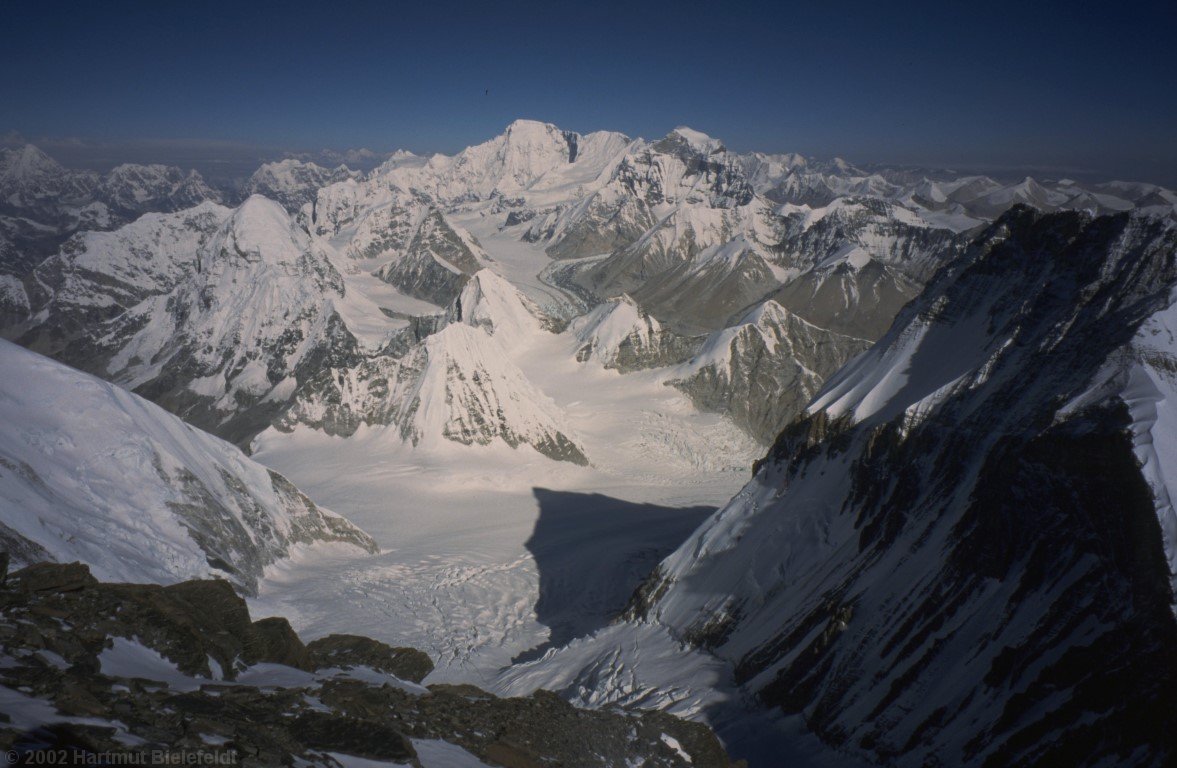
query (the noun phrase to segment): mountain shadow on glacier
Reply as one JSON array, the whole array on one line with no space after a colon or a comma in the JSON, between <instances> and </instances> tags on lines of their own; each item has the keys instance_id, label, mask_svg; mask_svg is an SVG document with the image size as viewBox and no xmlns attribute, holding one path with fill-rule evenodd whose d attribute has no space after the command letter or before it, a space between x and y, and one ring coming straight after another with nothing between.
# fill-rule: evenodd
<instances>
[{"instance_id":1,"label":"mountain shadow on glacier","mask_svg":"<svg viewBox=\"0 0 1177 768\"><path fill-rule=\"evenodd\" d=\"M540 509L534 531L524 545L536 562L540 593L535 607L537 621L551 629L548 641L513 658L513 664L540 658L549 648L560 646L603 627L619 615L639 584L715 510L714 506L670 507L630 502L600 494L559 491L536 487L532 491Z\"/></svg>"}]
</instances>

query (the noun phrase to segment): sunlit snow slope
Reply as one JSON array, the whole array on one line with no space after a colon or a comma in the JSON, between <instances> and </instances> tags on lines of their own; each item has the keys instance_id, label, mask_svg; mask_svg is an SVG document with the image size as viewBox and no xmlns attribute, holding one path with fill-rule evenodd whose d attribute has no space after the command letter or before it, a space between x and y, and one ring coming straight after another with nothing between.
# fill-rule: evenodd
<instances>
[{"instance_id":1,"label":"sunlit snow slope","mask_svg":"<svg viewBox=\"0 0 1177 768\"><path fill-rule=\"evenodd\" d=\"M79 560L90 565L95 575L105 580L166 583L193 578L227 577L246 592L254 591L265 567L290 555L299 545L330 541L347 544L351 557L376 548L371 538L341 517L318 507L282 476L250 460L235 447L191 427L156 406L117 387L0 340L0 477L0 539L18 564L48 559L63 562Z\"/></svg>"}]
</instances>

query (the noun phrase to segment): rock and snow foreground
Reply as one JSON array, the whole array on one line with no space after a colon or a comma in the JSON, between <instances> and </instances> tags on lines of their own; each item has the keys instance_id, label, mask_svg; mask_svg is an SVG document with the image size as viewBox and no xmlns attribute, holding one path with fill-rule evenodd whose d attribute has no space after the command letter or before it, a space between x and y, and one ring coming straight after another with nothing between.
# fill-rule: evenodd
<instances>
[{"instance_id":1,"label":"rock and snow foreground","mask_svg":"<svg viewBox=\"0 0 1177 768\"><path fill-rule=\"evenodd\" d=\"M167 586L99 583L84 566L40 564L0 579L0 684L0 745L16 764L35 763L49 753L72 762L158 764L152 754L218 760L218 764L326 766L414 766L418 768L487 768L491 765L644 766L651 768L724 768L732 765L716 737L704 726L659 713L634 714L579 711L552 694L539 693L527 698L499 699L471 685L420 685L433 666L425 654L352 635L333 635L304 644L285 619L274 617L252 621L245 603L222 581L189 581ZM68 629L56 616L69 616Z\"/></svg>"},{"instance_id":2,"label":"rock and snow foreground","mask_svg":"<svg viewBox=\"0 0 1177 768\"><path fill-rule=\"evenodd\" d=\"M132 393L0 340L0 422L6 425L0 440L0 542L16 563L84 561L103 579L163 583L192 578L226 577L244 591L253 593L265 567L288 555L297 545L339 541L360 552L377 550L372 538L336 514L319 508L282 476L248 459L237 448L198 430Z\"/></svg>"}]
</instances>

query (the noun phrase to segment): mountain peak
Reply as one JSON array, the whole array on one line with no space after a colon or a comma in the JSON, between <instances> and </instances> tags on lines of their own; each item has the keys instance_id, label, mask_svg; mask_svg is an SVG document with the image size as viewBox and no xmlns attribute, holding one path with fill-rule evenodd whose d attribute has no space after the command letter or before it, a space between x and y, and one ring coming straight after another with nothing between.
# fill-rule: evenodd
<instances>
[{"instance_id":1,"label":"mountain peak","mask_svg":"<svg viewBox=\"0 0 1177 768\"><path fill-rule=\"evenodd\" d=\"M497 340L506 348L512 348L540 331L539 321L531 304L511 283L489 269L483 268L472 276L447 311L447 321L451 324L462 324L483 329Z\"/></svg>"},{"instance_id":2,"label":"mountain peak","mask_svg":"<svg viewBox=\"0 0 1177 768\"><path fill-rule=\"evenodd\" d=\"M699 153L706 155L727 151L723 142L700 131L684 126L679 126L669 133L664 140L676 140L684 142L692 149Z\"/></svg>"},{"instance_id":3,"label":"mountain peak","mask_svg":"<svg viewBox=\"0 0 1177 768\"><path fill-rule=\"evenodd\" d=\"M65 170L58 162L34 145L26 144L21 147L12 149L0 150L0 178L10 181L28 179L40 176L61 173Z\"/></svg>"},{"instance_id":4,"label":"mountain peak","mask_svg":"<svg viewBox=\"0 0 1177 768\"><path fill-rule=\"evenodd\" d=\"M508 135L541 135L555 133L562 133L561 129L553 124L541 121L520 118L513 121L506 127L505 133Z\"/></svg>"},{"instance_id":5,"label":"mountain peak","mask_svg":"<svg viewBox=\"0 0 1177 768\"><path fill-rule=\"evenodd\" d=\"M401 433L414 443L434 442L440 438L468 445L490 443L499 439L514 449L525 443L548 457L584 465L588 463L583 451L571 438L562 412L554 402L537 389L508 357L496 341L487 338L484 332L468 325L453 324L428 337L423 345L426 361L415 389L415 397L401 415Z\"/></svg>"},{"instance_id":6,"label":"mountain peak","mask_svg":"<svg viewBox=\"0 0 1177 768\"><path fill-rule=\"evenodd\" d=\"M215 253L223 255L235 255L247 262L287 263L293 261L302 250L299 235L300 231L293 228L289 217L280 204L259 194L252 194L236 209L222 228L221 233L211 241Z\"/></svg>"}]
</instances>

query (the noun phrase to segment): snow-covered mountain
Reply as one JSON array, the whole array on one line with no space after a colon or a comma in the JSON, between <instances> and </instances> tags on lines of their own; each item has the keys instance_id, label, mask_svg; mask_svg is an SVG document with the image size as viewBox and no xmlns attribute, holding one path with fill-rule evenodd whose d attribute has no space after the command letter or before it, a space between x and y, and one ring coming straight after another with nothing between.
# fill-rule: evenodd
<instances>
[{"instance_id":1,"label":"snow-covered mountain","mask_svg":"<svg viewBox=\"0 0 1177 768\"><path fill-rule=\"evenodd\" d=\"M264 164L255 171L246 183L245 191L248 195L259 194L281 203L291 214L296 213L304 205L313 201L319 189L333 183L356 177L360 175L343 164L330 169L311 162L288 158L283 160Z\"/></svg>"},{"instance_id":2,"label":"snow-covered mountain","mask_svg":"<svg viewBox=\"0 0 1177 768\"><path fill-rule=\"evenodd\" d=\"M1172 602L1177 545L1170 476L1177 454L1173 420L1177 194L1156 186L858 168L844 161L730 152L721 141L683 126L652 142L608 132L580 134L526 119L455 156L395 154L364 175L292 159L258 169L240 206L223 207L197 178L160 166L123 166L105 176L67 171L30 147L0 157L0 328L6 337L108 380L290 471L305 488L384 487L366 514L396 515L384 497L405 490L410 505L448 493L446 515L472 508L468 488L495 487L525 526L611 506L597 491L677 506L720 503L759 443L774 446L743 490L683 544L681 535L641 563L679 547L637 593L625 620L561 648L555 634L509 650L533 631L528 589L552 602L551 569L514 548L508 562L446 564L435 585L416 585L380 610L440 612L444 622L422 621L455 670L478 648L496 644L494 671L528 646L551 650L507 677L544 680L581 703L667 706L701 717L742 696L792 715L843 755L894 765L1164 763L1175 751L1165 735L1176 683ZM24 553L97 559L92 540L68 527L105 496L127 506L156 497L148 531L120 533L116 548L188 541L160 531L201 531L181 575L200 575L230 547L239 583L248 589L262 566L289 551L292 516L323 532L333 519L229 448L111 387L66 370L44 386L46 397L100 413L101 436L37 427L12 429L12 452L65 463L0 465L0 483L64 534L4 533ZM47 400L31 400L48 361L1 346L13 370L34 370L8 408L11 424L49 420ZM348 572L350 593L370 596L423 565L391 560L379 573ZM492 612L451 624L435 596L455 588L495 603ZM283 534L256 546L205 524L202 511ZM50 477L61 506L41 502L36 479ZM449 537L483 556L479 531ZM482 624L491 613L507 627L491 642Z\"/></svg>"},{"instance_id":3,"label":"snow-covered mountain","mask_svg":"<svg viewBox=\"0 0 1177 768\"><path fill-rule=\"evenodd\" d=\"M513 286L487 269L475 274L425 338L402 352L375 356L350 367L326 369L305 387L277 427L288 431L301 424L336 435L351 435L362 425L395 428L402 440L431 449L447 442L484 445L499 440L514 448L524 444L551 458L581 464L588 462L557 406L532 384L511 358L511 353L545 332L533 306Z\"/></svg>"},{"instance_id":4,"label":"snow-covered mountain","mask_svg":"<svg viewBox=\"0 0 1177 768\"><path fill-rule=\"evenodd\" d=\"M687 393L700 409L728 414L736 423L765 444L770 444L784 426L792 420L818 391L826 379L850 359L867 349L870 342L823 329L806 322L770 299L752 310L738 324L714 333L705 341L698 353L676 371L669 383Z\"/></svg>"},{"instance_id":5,"label":"snow-covered mountain","mask_svg":"<svg viewBox=\"0 0 1177 768\"><path fill-rule=\"evenodd\" d=\"M218 201L220 194L207 185L199 173L195 171L184 171L176 167L159 164L144 165L134 164L121 164L102 176L99 181L95 196L106 206L113 221L131 221L143 213L151 211L177 211L187 209L206 201Z\"/></svg>"},{"instance_id":6,"label":"snow-covered mountain","mask_svg":"<svg viewBox=\"0 0 1177 768\"><path fill-rule=\"evenodd\" d=\"M881 333L938 269L957 258L983 217L1022 200L1053 209L1082 194L1137 201L1161 215L1172 193L1145 185L1109 185L1106 190L1029 180L1007 189L983 177L932 181L861 171L843 162L820 162L794 156L736 155L712 138L683 126L654 142L611 133L579 134L525 119L511 124L502 135L450 157L397 154L364 178L293 159L261 167L250 183L297 213L289 224L254 197L233 214L208 202L175 219L152 214L107 236L80 234L20 284L5 280L2 310L9 337L124 384L225 437L243 442L281 416L298 386L321 372L324 358L350 370L364 357L349 337L396 336L396 358L443 324L397 299L390 304L361 279L370 274L400 295L441 308L452 305L481 269L515 275L517 252L540 248L555 259L547 270L530 269L565 318L587 307L590 313L575 321L576 355L625 371L678 364L695 355L706 333L736 334L748 315L771 300L793 318L770 334L788 350L840 348L836 354L788 358L788 376L752 342L733 357L738 374L703 365L676 376L698 405L731 415L757 438L768 441L841 361ZM211 251L231 256L235 250L207 241L213 225L262 230L286 245L256 251L272 256L281 278L262 291L256 284L268 268L249 259L211 259ZM60 202L73 176L30 147L8 161L10 181L21 200L52 188ZM93 188L123 188L119 200L149 199L134 190L174 176L168 169L122 166ZM781 197L790 185L817 183L818 176L830 191L829 199ZM775 392L750 415L740 401L748 391ZM470 230L495 239L500 265ZM238 265L223 272L200 274L200 263ZM389 324L371 316L382 306L398 321ZM31 317L12 330L27 305ZM346 309L362 293L360 311Z\"/></svg>"},{"instance_id":7,"label":"snow-covered mountain","mask_svg":"<svg viewBox=\"0 0 1177 768\"><path fill-rule=\"evenodd\" d=\"M314 202L303 207L299 221L312 234L327 241L349 258L373 267L376 275L405 294L444 306L457 295L468 276L482 268L490 260L476 240L467 232L453 225L441 211L426 198L391 187L350 181L320 190Z\"/></svg>"},{"instance_id":8,"label":"snow-covered mountain","mask_svg":"<svg viewBox=\"0 0 1177 768\"><path fill-rule=\"evenodd\" d=\"M137 392L197 425L243 445L280 413L300 383L326 366L357 362L359 346L335 307L344 302L344 281L326 253L273 201L254 195L233 212L209 202L179 214L151 214L115 232L81 234L37 270L28 282L32 317L7 331L26 344Z\"/></svg>"},{"instance_id":9,"label":"snow-covered mountain","mask_svg":"<svg viewBox=\"0 0 1177 768\"><path fill-rule=\"evenodd\" d=\"M0 340L0 418L6 426L0 439L0 542L16 563L83 561L104 578L119 581L169 583L192 578L227 578L247 594L255 591L264 567L288 556L295 545L327 541L344 542L362 551L376 552L374 540L342 518L318 507L282 476L249 460L236 448L194 428L127 391Z\"/></svg>"},{"instance_id":10,"label":"snow-covered mountain","mask_svg":"<svg viewBox=\"0 0 1177 768\"><path fill-rule=\"evenodd\" d=\"M357 361L357 343L334 305L344 297L344 280L325 253L293 223L278 203L253 195L200 247L191 277L166 294L150 298L113 320L102 343L110 356L104 371L112 380L159 403L195 424L236 442L246 442L279 413L300 382L326 367Z\"/></svg>"},{"instance_id":11,"label":"snow-covered mountain","mask_svg":"<svg viewBox=\"0 0 1177 768\"><path fill-rule=\"evenodd\" d=\"M739 684L765 705L803 718L808 728L843 751L891 764L1170 764L1177 750L1167 725L1177 704L1173 583L1177 535L1168 468L1173 442L1167 397L1173 388L1173 305L1177 280L1177 228L1161 220L1125 215L1095 219L1081 213L1042 214L1021 207L1006 214L902 312L883 339L832 376L801 418L784 430L746 488L664 561L630 606L635 636L650 622L726 661ZM597 669L601 687L617 680Z\"/></svg>"},{"instance_id":12,"label":"snow-covered mountain","mask_svg":"<svg viewBox=\"0 0 1177 768\"><path fill-rule=\"evenodd\" d=\"M55 255L43 261L23 283L18 283L26 295L30 313L10 325L8 336L17 335L21 344L46 354L64 357L78 367L88 367L83 361L95 352L104 334L103 325L151 297L165 295L195 272L197 253L229 217L232 211L215 203L207 202L181 212L149 214L113 232L84 232L73 236Z\"/></svg>"},{"instance_id":13,"label":"snow-covered mountain","mask_svg":"<svg viewBox=\"0 0 1177 768\"><path fill-rule=\"evenodd\" d=\"M121 164L104 174L67 169L32 144L17 148L0 148L0 234L16 247L8 254L0 253L0 272L22 277L75 232L114 229L152 211L169 212L188 209L205 201L220 202L222 193L211 188L197 172L164 165Z\"/></svg>"},{"instance_id":14,"label":"snow-covered mountain","mask_svg":"<svg viewBox=\"0 0 1177 768\"><path fill-rule=\"evenodd\" d=\"M681 362L695 353L701 343L698 338L680 335L666 328L641 307L629 296L622 294L574 320L568 328L577 341L576 358L581 361L592 359L599 361L606 367L625 372L666 366Z\"/></svg>"}]
</instances>

